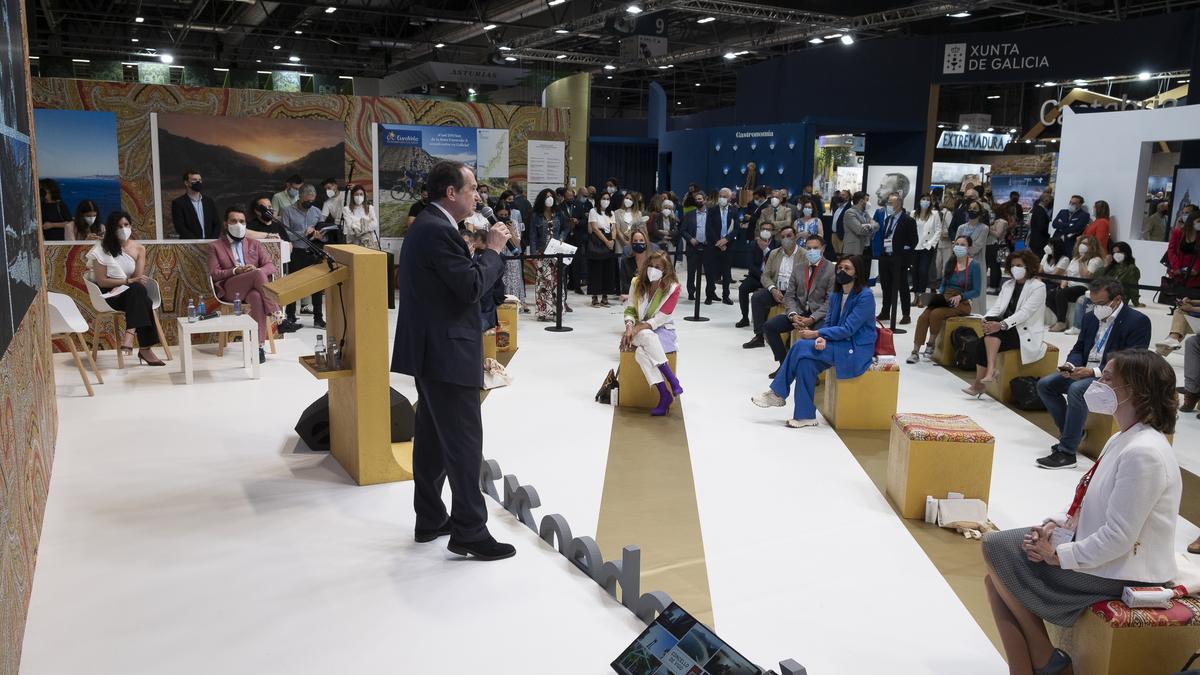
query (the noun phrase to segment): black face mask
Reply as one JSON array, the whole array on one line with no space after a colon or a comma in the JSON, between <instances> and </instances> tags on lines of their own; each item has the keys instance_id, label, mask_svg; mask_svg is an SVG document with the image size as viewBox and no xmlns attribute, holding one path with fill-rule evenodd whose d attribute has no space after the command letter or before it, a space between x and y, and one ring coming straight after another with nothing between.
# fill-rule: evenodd
<instances>
[{"instance_id":1,"label":"black face mask","mask_svg":"<svg viewBox=\"0 0 1200 675\"><path fill-rule=\"evenodd\" d=\"M646 243L632 243L632 250L637 253L643 253L646 249Z\"/></svg>"},{"instance_id":2,"label":"black face mask","mask_svg":"<svg viewBox=\"0 0 1200 675\"><path fill-rule=\"evenodd\" d=\"M850 283L854 281L854 277L848 273L843 270L838 270L835 276L837 283L841 285L845 285Z\"/></svg>"},{"instance_id":3,"label":"black face mask","mask_svg":"<svg viewBox=\"0 0 1200 675\"><path fill-rule=\"evenodd\" d=\"M970 219L974 220L979 218L980 216L980 212L976 210L971 210L970 209L969 214Z\"/></svg>"},{"instance_id":4,"label":"black face mask","mask_svg":"<svg viewBox=\"0 0 1200 675\"><path fill-rule=\"evenodd\" d=\"M302 210L306 210L312 207L314 202L312 200L303 201L299 202L299 205Z\"/></svg>"},{"instance_id":5,"label":"black face mask","mask_svg":"<svg viewBox=\"0 0 1200 675\"><path fill-rule=\"evenodd\" d=\"M190 184L191 190L198 193L202 192L204 188L203 181L195 181Z\"/></svg>"},{"instance_id":6,"label":"black face mask","mask_svg":"<svg viewBox=\"0 0 1200 675\"><path fill-rule=\"evenodd\" d=\"M270 208L258 207L256 209L256 214L260 221L265 222L270 222L272 219L274 214Z\"/></svg>"}]
</instances>

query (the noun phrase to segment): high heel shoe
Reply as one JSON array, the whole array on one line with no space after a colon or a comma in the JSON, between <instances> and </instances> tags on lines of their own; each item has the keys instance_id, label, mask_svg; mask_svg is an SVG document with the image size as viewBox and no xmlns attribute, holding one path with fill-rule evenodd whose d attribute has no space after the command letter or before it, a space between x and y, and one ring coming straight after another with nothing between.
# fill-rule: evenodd
<instances>
[{"instance_id":1,"label":"high heel shoe","mask_svg":"<svg viewBox=\"0 0 1200 675\"><path fill-rule=\"evenodd\" d=\"M996 381L998 376L993 372L988 372L980 381L983 385L990 384Z\"/></svg>"},{"instance_id":2,"label":"high heel shoe","mask_svg":"<svg viewBox=\"0 0 1200 675\"><path fill-rule=\"evenodd\" d=\"M137 334L133 331L126 331L126 338L132 343L128 345L123 344L118 347L123 355L128 355L132 354L133 348L133 344L132 346L133 339Z\"/></svg>"},{"instance_id":3,"label":"high heel shoe","mask_svg":"<svg viewBox=\"0 0 1200 675\"><path fill-rule=\"evenodd\" d=\"M1033 670L1034 675L1058 675L1073 665L1070 657L1065 651L1055 648L1045 666Z\"/></svg>"},{"instance_id":4,"label":"high heel shoe","mask_svg":"<svg viewBox=\"0 0 1200 675\"><path fill-rule=\"evenodd\" d=\"M149 366L165 366L165 363L156 357L151 350L148 349L144 350L139 350L137 356L139 362L144 363Z\"/></svg>"},{"instance_id":5,"label":"high heel shoe","mask_svg":"<svg viewBox=\"0 0 1200 675\"><path fill-rule=\"evenodd\" d=\"M966 395L977 399L981 398L982 394L986 391L984 387L975 388L977 387L973 385L960 390Z\"/></svg>"}]
</instances>

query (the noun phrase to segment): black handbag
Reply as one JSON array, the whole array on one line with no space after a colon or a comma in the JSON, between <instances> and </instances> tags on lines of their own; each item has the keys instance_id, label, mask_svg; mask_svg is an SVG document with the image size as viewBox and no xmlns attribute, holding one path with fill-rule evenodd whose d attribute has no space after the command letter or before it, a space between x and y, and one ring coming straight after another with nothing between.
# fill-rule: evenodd
<instances>
[{"instance_id":1,"label":"black handbag","mask_svg":"<svg viewBox=\"0 0 1200 675\"><path fill-rule=\"evenodd\" d=\"M1021 410L1045 410L1045 406L1040 397L1037 390L1038 378L1032 376L1016 377L1010 382L1010 397L1012 406Z\"/></svg>"},{"instance_id":2,"label":"black handbag","mask_svg":"<svg viewBox=\"0 0 1200 675\"><path fill-rule=\"evenodd\" d=\"M974 329L964 326L955 329L950 335L954 356L954 364L958 369L966 371L974 371L976 367L978 344L981 338L977 335Z\"/></svg>"}]
</instances>

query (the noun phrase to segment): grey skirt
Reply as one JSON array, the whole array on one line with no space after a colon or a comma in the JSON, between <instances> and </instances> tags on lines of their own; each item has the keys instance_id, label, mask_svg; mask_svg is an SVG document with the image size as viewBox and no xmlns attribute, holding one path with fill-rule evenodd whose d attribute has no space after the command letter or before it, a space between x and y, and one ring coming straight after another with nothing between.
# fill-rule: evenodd
<instances>
[{"instance_id":1,"label":"grey skirt","mask_svg":"<svg viewBox=\"0 0 1200 675\"><path fill-rule=\"evenodd\" d=\"M1094 603L1121 598L1124 587L1148 585L1142 582L1109 579L1044 563L1028 561L1022 548L1023 539L1029 528L1008 530L987 534L982 541L983 553L998 578L1019 602L1037 616L1056 625L1067 627L1073 626L1083 611Z\"/></svg>"}]
</instances>

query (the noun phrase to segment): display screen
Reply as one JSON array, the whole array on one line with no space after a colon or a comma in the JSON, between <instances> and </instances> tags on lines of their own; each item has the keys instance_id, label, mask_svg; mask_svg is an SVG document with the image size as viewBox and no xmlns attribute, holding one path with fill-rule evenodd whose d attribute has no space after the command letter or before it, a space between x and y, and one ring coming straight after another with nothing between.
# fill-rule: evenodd
<instances>
[{"instance_id":1,"label":"display screen","mask_svg":"<svg viewBox=\"0 0 1200 675\"><path fill-rule=\"evenodd\" d=\"M746 659L676 604L672 603L611 665L614 670L622 675L762 675L763 671Z\"/></svg>"}]
</instances>

